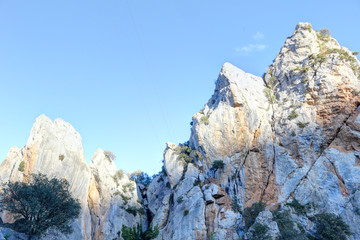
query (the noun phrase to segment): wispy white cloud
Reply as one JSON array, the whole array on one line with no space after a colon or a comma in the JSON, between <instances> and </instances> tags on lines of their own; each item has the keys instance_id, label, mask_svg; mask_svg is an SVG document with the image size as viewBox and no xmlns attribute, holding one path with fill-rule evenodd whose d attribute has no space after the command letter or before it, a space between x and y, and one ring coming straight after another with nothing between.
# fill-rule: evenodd
<instances>
[{"instance_id":1,"label":"wispy white cloud","mask_svg":"<svg viewBox=\"0 0 360 240\"><path fill-rule=\"evenodd\" d=\"M264 34L262 32L258 31L258 33L257 31L255 35L253 35L253 39L256 41L258 41L264 39Z\"/></svg>"},{"instance_id":2,"label":"wispy white cloud","mask_svg":"<svg viewBox=\"0 0 360 240\"><path fill-rule=\"evenodd\" d=\"M267 46L263 44L248 44L248 45L240 47L237 47L234 49L236 53L243 55L248 55L253 52L256 52L265 50Z\"/></svg>"}]
</instances>

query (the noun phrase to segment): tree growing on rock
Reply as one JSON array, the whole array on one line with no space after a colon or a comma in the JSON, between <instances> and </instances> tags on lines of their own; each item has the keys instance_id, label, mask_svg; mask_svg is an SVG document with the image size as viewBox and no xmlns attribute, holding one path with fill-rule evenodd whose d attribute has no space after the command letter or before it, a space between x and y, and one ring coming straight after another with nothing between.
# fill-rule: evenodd
<instances>
[{"instance_id":1,"label":"tree growing on rock","mask_svg":"<svg viewBox=\"0 0 360 240\"><path fill-rule=\"evenodd\" d=\"M69 188L69 183L64 179L59 179L55 178L49 179L44 174L34 174L30 183L19 182L9 183L4 188L0 198L0 202L2 209L13 213L16 221L6 226L12 228L16 231L24 233L33 236L41 236L50 228L57 230L65 234L68 234L72 232L72 228L70 226L70 222L79 216L81 207L78 201L72 197Z\"/></svg>"}]
</instances>

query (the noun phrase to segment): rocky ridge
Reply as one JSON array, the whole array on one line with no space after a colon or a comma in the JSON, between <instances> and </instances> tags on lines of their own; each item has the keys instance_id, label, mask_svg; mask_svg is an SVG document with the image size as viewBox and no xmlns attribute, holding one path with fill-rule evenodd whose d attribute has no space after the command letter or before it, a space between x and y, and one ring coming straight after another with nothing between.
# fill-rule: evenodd
<instances>
[{"instance_id":1,"label":"rocky ridge","mask_svg":"<svg viewBox=\"0 0 360 240\"><path fill-rule=\"evenodd\" d=\"M360 62L347 48L343 47L326 31L314 31L309 23L299 23L292 36L288 38L263 78L249 74L228 63L224 64L217 81L214 93L202 110L193 116L190 140L186 144L176 145L168 142L164 154L164 170L158 174L148 186L133 183L127 175L116 169L114 162L100 149L96 151L89 166L85 160L80 136L71 125L58 118L54 122L42 115L36 120L26 146L21 149L12 147L0 167L0 181L3 185L8 181L29 181L30 174L41 172L53 177L64 177L70 182L72 193L82 204L82 214L73 224L74 233L67 237L50 234L43 239L121 239L121 225L133 226L140 222L144 226L157 225L160 230L157 239L237 239L241 237L250 240L256 223L268 226L270 238L274 239L280 235L282 226L277 224L276 217L283 212L287 212L294 223L294 231L300 233L315 234L314 217L317 213L329 212L340 216L348 224L353 235L348 239L359 239L360 203L359 199L360 173L360 95ZM265 202L267 208L259 214L249 230L245 226L246 208L260 201ZM307 211L295 211L294 200L301 206L307 206ZM12 220L11 214L2 212L4 222ZM24 165L24 171L18 170L22 161Z\"/></svg>"}]
</instances>

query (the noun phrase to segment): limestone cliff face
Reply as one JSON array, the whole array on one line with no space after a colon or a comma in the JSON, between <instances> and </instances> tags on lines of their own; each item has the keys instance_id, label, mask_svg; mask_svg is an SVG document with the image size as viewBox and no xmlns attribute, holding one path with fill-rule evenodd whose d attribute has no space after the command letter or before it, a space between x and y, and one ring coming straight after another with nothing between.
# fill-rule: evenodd
<instances>
[{"instance_id":1,"label":"limestone cliff face","mask_svg":"<svg viewBox=\"0 0 360 240\"><path fill-rule=\"evenodd\" d=\"M340 46L337 41L327 34L314 31L309 23L299 23L292 36L288 38L266 74L261 78L244 72L228 63L224 64L217 81L215 91L203 110L193 116L191 136L188 145L193 149L189 155L195 160L188 165L180 155L176 156L176 146L169 144L164 154L165 169L171 185L170 196L174 196L174 201L155 212L155 218L168 214L167 224L161 223L162 229L159 239L235 239L245 234L242 216L233 209L234 202L243 209L258 201L264 201L272 211L279 206L296 199L303 204L312 204L314 210L297 222L302 222L305 229L311 232L313 227L310 219L316 214L322 212L330 212L342 216L343 220L350 226L354 239L360 239L358 204L360 178L359 153L360 134L359 117L360 64L356 57L346 48ZM274 239L280 233L277 225L273 222L271 212L263 212L256 221L271 226L271 235ZM223 169L212 169L213 163L219 159L225 164ZM181 233L174 226L184 224L183 229L195 229ZM186 219L188 215L195 220L196 224ZM250 239L252 235L246 234L244 239ZM176 201L180 195L183 201ZM166 196L158 201L167 200ZM185 210L189 210L186 217Z\"/></svg>"},{"instance_id":2,"label":"limestone cliff face","mask_svg":"<svg viewBox=\"0 0 360 240\"><path fill-rule=\"evenodd\" d=\"M7 181L30 181L32 173L42 173L50 177L64 178L68 180L73 197L80 200L82 212L79 218L72 223L73 233L68 236L51 232L42 239L71 239L75 240L84 239L116 239L121 231L121 225L132 226L145 220L142 207L138 200L135 182L131 181L127 175L117 170L113 161L106 157L103 150L98 149L94 155L89 166L85 159L80 135L70 124L58 118L53 122L47 117L42 115L37 118L31 131L30 136L25 147L21 149L15 147L11 148L6 158L0 166L0 182L3 186ZM12 216L6 212L2 212L2 218L4 222L12 222ZM19 169L20 163L24 165L24 170Z\"/></svg>"},{"instance_id":3,"label":"limestone cliff face","mask_svg":"<svg viewBox=\"0 0 360 240\"><path fill-rule=\"evenodd\" d=\"M101 149L97 150L89 166L85 161L80 137L70 124L58 119L53 122L45 116L41 116L36 120L26 146L21 149L12 147L0 167L0 182L15 181L29 181L31 173L41 172L53 177L64 177L70 182L73 195L82 202L82 215L73 223L74 233L69 237L59 235L61 239L121 239L121 225L132 226L142 222L145 229L150 223L159 227L158 239L164 240L197 239L252 239L252 233L245 228L241 210L259 201L265 202L268 208L259 214L255 222L269 226L269 234L273 240L278 236L280 230L271 211L279 207L289 210L291 218L297 223L297 229L313 234L314 228L313 218L316 213L329 212L338 215L349 225L353 234L349 239L360 239L360 190L360 62L347 48L342 47L326 32L315 32L309 23L299 23L292 36L288 38L266 73L262 78L244 72L229 63L224 64L219 75L214 93L201 111L193 116L191 134L188 143L177 145L168 142L164 154L164 169L153 180L149 186L137 185L120 171ZM311 206L311 211L299 216L286 204L294 200ZM2 212L3 221L11 221L11 215ZM20 162L24 162L24 172L19 171ZM44 239L54 239L55 235L50 234Z\"/></svg>"}]
</instances>

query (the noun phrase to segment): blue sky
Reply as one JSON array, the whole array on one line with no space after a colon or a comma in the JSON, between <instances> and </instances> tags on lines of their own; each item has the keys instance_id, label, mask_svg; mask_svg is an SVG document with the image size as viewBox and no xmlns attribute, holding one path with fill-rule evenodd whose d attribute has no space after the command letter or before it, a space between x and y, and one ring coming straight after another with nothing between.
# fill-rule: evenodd
<instances>
[{"instance_id":1,"label":"blue sky","mask_svg":"<svg viewBox=\"0 0 360 240\"><path fill-rule=\"evenodd\" d=\"M301 21L312 23L314 29L328 28L339 43L353 51L359 51L360 2L356 0L330 1L216 1L210 0L184 1L154 1L116 0L99 1L85 0L39 1L0 0L0 160L4 159L10 146L24 147L35 118L43 113L52 119L61 118L71 123L81 134L87 162L98 147L112 151L117 155L116 166L130 172L140 168L152 175L160 170L163 150L167 141L178 143L187 141L190 134L190 122L193 114L201 109L210 97L214 89L214 83L224 62L230 62L245 71L260 76L274 59L287 37L291 35L297 23Z\"/></svg>"}]
</instances>

